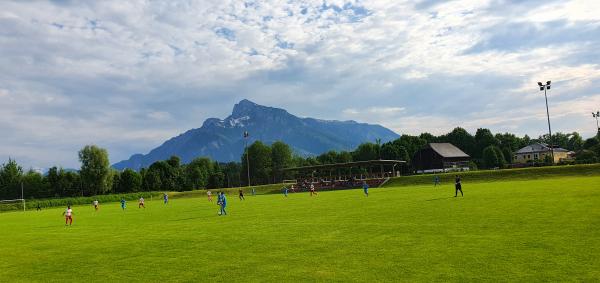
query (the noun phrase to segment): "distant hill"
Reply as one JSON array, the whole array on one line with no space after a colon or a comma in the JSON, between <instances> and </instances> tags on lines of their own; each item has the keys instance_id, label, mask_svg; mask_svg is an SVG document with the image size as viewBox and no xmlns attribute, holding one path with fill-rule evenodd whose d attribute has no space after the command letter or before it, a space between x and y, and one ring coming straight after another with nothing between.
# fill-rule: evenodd
<instances>
[{"instance_id":1,"label":"distant hill","mask_svg":"<svg viewBox=\"0 0 600 283\"><path fill-rule=\"evenodd\" d=\"M208 118L200 128L192 129L176 137L170 139L147 154L133 154L129 159L118 162L112 166L119 170L129 168L137 170L146 167L159 160L164 160L173 155L179 156L184 164L198 157L205 156L220 162L239 161L244 149L244 142L243 133L247 130L250 134L249 143L259 140L268 144L280 140L290 145L297 154L304 155L317 155L330 150L352 150L363 142L373 142L378 138L385 142L398 138L400 136L385 127L351 121L338 121L322 120L311 118L300 118L289 113L284 109L262 106L244 99L234 106L232 114L223 120L215 118Z\"/></svg>"}]
</instances>

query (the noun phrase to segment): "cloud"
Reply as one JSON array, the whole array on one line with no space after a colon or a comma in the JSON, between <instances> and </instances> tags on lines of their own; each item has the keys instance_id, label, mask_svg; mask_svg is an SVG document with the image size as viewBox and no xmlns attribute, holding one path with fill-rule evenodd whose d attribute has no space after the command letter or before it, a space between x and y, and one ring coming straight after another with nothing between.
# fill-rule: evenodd
<instances>
[{"instance_id":1,"label":"cloud","mask_svg":"<svg viewBox=\"0 0 600 283\"><path fill-rule=\"evenodd\" d=\"M400 133L447 132L457 125L473 130L482 127L536 136L545 132L543 99L536 86L537 81L553 80L553 88L549 96L557 131L572 132L575 128L588 137L595 132L586 113L597 104L599 94L592 88L600 82L600 17L598 4L593 1L478 1L312 1L151 1L50 2L0 1L0 104L0 132L0 160L14 155L26 166L45 167L56 165L78 167L76 152L88 142L107 147L114 162L138 152L146 152L168 138L201 125L205 118L227 116L235 102L245 97L262 104L282 107L297 115L329 119L349 119L382 124Z\"/></svg>"}]
</instances>

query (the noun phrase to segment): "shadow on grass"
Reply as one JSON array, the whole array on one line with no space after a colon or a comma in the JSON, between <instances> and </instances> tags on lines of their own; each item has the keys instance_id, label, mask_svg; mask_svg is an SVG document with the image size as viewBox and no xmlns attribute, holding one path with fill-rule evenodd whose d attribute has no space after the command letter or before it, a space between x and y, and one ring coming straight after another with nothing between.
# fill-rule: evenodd
<instances>
[{"instance_id":1,"label":"shadow on grass","mask_svg":"<svg viewBox=\"0 0 600 283\"><path fill-rule=\"evenodd\" d=\"M455 197L453 196L449 196L451 197L447 197L432 199L424 200L427 201L434 201L438 200L451 199Z\"/></svg>"}]
</instances>

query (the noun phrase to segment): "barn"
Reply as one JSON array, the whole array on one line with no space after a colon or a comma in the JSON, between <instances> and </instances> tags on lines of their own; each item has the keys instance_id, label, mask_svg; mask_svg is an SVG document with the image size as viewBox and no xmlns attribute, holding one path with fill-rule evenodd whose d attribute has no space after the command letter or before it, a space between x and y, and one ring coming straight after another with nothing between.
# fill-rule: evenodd
<instances>
[{"instance_id":1,"label":"barn","mask_svg":"<svg viewBox=\"0 0 600 283\"><path fill-rule=\"evenodd\" d=\"M450 143L430 143L416 152L412 159L412 163L414 168L417 173L442 172L468 170L469 166L470 156L463 152L462 150Z\"/></svg>"}]
</instances>

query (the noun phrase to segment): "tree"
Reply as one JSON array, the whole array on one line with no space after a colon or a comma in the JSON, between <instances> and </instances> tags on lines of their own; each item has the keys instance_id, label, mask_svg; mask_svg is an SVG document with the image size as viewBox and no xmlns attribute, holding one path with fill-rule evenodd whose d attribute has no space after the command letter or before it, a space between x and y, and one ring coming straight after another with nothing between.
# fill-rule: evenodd
<instances>
[{"instance_id":1,"label":"tree","mask_svg":"<svg viewBox=\"0 0 600 283\"><path fill-rule=\"evenodd\" d=\"M120 174L119 182L117 188L119 189L116 192L124 193L129 192L137 192L141 191L142 187L142 178L141 174L131 169L127 168L122 172Z\"/></svg>"},{"instance_id":2,"label":"tree","mask_svg":"<svg viewBox=\"0 0 600 283\"><path fill-rule=\"evenodd\" d=\"M476 156L476 142L474 137L464 129L460 127L457 127L451 132L445 135L443 135L437 138L438 142L447 142L452 144L471 156Z\"/></svg>"},{"instance_id":3,"label":"tree","mask_svg":"<svg viewBox=\"0 0 600 283\"><path fill-rule=\"evenodd\" d=\"M398 149L399 154L397 159L403 161L409 162L410 161L410 157L406 148L402 146L399 146Z\"/></svg>"},{"instance_id":4,"label":"tree","mask_svg":"<svg viewBox=\"0 0 600 283\"><path fill-rule=\"evenodd\" d=\"M363 161L374 160L379 159L378 152L379 152L379 148L377 144L367 142L360 145L358 147L353 153L353 160L358 161Z\"/></svg>"},{"instance_id":5,"label":"tree","mask_svg":"<svg viewBox=\"0 0 600 283\"><path fill-rule=\"evenodd\" d=\"M337 163L338 155L337 151L331 150L320 155L316 158L320 164L330 164Z\"/></svg>"},{"instance_id":6,"label":"tree","mask_svg":"<svg viewBox=\"0 0 600 283\"><path fill-rule=\"evenodd\" d=\"M47 174L46 179L47 183L48 183L51 194L51 195L56 196L64 196L64 192L60 186L60 179L59 172L58 168L55 166L50 168Z\"/></svg>"},{"instance_id":7,"label":"tree","mask_svg":"<svg viewBox=\"0 0 600 283\"><path fill-rule=\"evenodd\" d=\"M594 151L590 150L580 150L576 155L575 159L577 164L585 164L594 163L598 161L598 158Z\"/></svg>"},{"instance_id":8,"label":"tree","mask_svg":"<svg viewBox=\"0 0 600 283\"><path fill-rule=\"evenodd\" d=\"M75 172L68 172L61 168L58 173L59 178L58 179L58 187L60 188L60 192L56 192L56 195L65 197L66 196L72 197L75 196L81 196L83 192L81 184L81 179L80 175Z\"/></svg>"},{"instance_id":9,"label":"tree","mask_svg":"<svg viewBox=\"0 0 600 283\"><path fill-rule=\"evenodd\" d=\"M44 180L43 176L39 173L32 170L30 170L23 175L22 180L24 188L24 198L44 197L48 197L48 187Z\"/></svg>"},{"instance_id":10,"label":"tree","mask_svg":"<svg viewBox=\"0 0 600 283\"><path fill-rule=\"evenodd\" d=\"M497 163L496 167L503 168L506 164L506 159L504 156L503 152L499 147L495 146L493 146L493 150L494 150L498 159L498 163Z\"/></svg>"},{"instance_id":11,"label":"tree","mask_svg":"<svg viewBox=\"0 0 600 283\"><path fill-rule=\"evenodd\" d=\"M277 141L271 145L271 158L272 162L273 182L283 181L285 175L282 170L290 166L292 158L292 151L290 147L286 144L280 141Z\"/></svg>"},{"instance_id":12,"label":"tree","mask_svg":"<svg viewBox=\"0 0 600 283\"><path fill-rule=\"evenodd\" d=\"M171 190L182 191L185 189L185 181L186 181L184 172L182 167L180 158L177 156L171 156L166 162L170 167L169 176L170 180L169 181L172 186Z\"/></svg>"},{"instance_id":13,"label":"tree","mask_svg":"<svg viewBox=\"0 0 600 283\"><path fill-rule=\"evenodd\" d=\"M213 169L209 176L207 187L209 189L214 189L223 187L224 178L225 176L221 170L220 166L216 161L213 166Z\"/></svg>"},{"instance_id":14,"label":"tree","mask_svg":"<svg viewBox=\"0 0 600 283\"><path fill-rule=\"evenodd\" d=\"M595 138L592 138L586 139L583 145L584 150L585 149L589 149L599 144L600 144L599 139Z\"/></svg>"},{"instance_id":15,"label":"tree","mask_svg":"<svg viewBox=\"0 0 600 283\"><path fill-rule=\"evenodd\" d=\"M428 136L429 134L422 134L423 138L415 136L404 135L397 139L392 142L399 148L403 146L406 150L409 158L406 159L407 162L411 162L410 161L417 151L424 147L428 143L433 141L434 139Z\"/></svg>"},{"instance_id":16,"label":"tree","mask_svg":"<svg viewBox=\"0 0 600 283\"><path fill-rule=\"evenodd\" d=\"M0 197L5 198L20 198L21 196L20 183L22 179L23 173L22 167L18 165L16 161L9 158L8 162L0 167Z\"/></svg>"},{"instance_id":17,"label":"tree","mask_svg":"<svg viewBox=\"0 0 600 283\"><path fill-rule=\"evenodd\" d=\"M208 158L204 157L200 157L193 160L187 165L185 169L186 175L186 184L193 189L206 188L208 184L209 178L214 169L213 167L214 165L212 161Z\"/></svg>"},{"instance_id":18,"label":"tree","mask_svg":"<svg viewBox=\"0 0 600 283\"><path fill-rule=\"evenodd\" d=\"M171 156L166 162L173 168L179 168L181 164L181 162L180 157L176 156Z\"/></svg>"},{"instance_id":19,"label":"tree","mask_svg":"<svg viewBox=\"0 0 600 283\"><path fill-rule=\"evenodd\" d=\"M491 168L502 167L504 164L504 158L500 149L495 146L491 145L490 145L483 150L482 158L486 168Z\"/></svg>"},{"instance_id":20,"label":"tree","mask_svg":"<svg viewBox=\"0 0 600 283\"><path fill-rule=\"evenodd\" d=\"M251 181L252 185L262 184L266 184L270 183L271 177L272 165L271 152L271 148L260 141L257 141L250 145L244 153L242 157L242 172L247 172L248 165L246 162L246 155L249 154L250 171ZM247 182L246 178L242 178L245 185Z\"/></svg>"},{"instance_id":21,"label":"tree","mask_svg":"<svg viewBox=\"0 0 600 283\"><path fill-rule=\"evenodd\" d=\"M528 145L529 144L524 142L524 139L520 138L513 134L509 133L499 134L499 133L495 135L495 139L499 142L499 145L503 148L503 152L505 148L510 150L511 152L515 152L524 147Z\"/></svg>"},{"instance_id":22,"label":"tree","mask_svg":"<svg viewBox=\"0 0 600 283\"><path fill-rule=\"evenodd\" d=\"M390 142L384 144L381 148L382 156L383 159L392 160L399 160L406 161L408 162L410 158L409 159L408 153L405 147L396 143Z\"/></svg>"},{"instance_id":23,"label":"tree","mask_svg":"<svg viewBox=\"0 0 600 283\"><path fill-rule=\"evenodd\" d=\"M500 144L500 143L494 136L489 129L482 128L478 128L474 137L476 146L474 154L470 156L477 158L482 158L483 150L489 146L496 146Z\"/></svg>"},{"instance_id":24,"label":"tree","mask_svg":"<svg viewBox=\"0 0 600 283\"><path fill-rule=\"evenodd\" d=\"M241 165L240 163L232 162L228 162L224 167L223 173L225 174L224 179L224 184L228 187L241 187L242 183L240 177L242 172L241 169Z\"/></svg>"},{"instance_id":25,"label":"tree","mask_svg":"<svg viewBox=\"0 0 600 283\"><path fill-rule=\"evenodd\" d=\"M352 162L352 155L350 152L346 151L342 151L338 153L336 159L335 158L335 163L345 163Z\"/></svg>"},{"instance_id":26,"label":"tree","mask_svg":"<svg viewBox=\"0 0 600 283\"><path fill-rule=\"evenodd\" d=\"M79 151L79 159L82 165L80 172L82 181L91 195L107 193L111 189L110 184L112 180L108 180L111 176L109 160L107 151L105 149L92 145L88 145Z\"/></svg>"},{"instance_id":27,"label":"tree","mask_svg":"<svg viewBox=\"0 0 600 283\"><path fill-rule=\"evenodd\" d=\"M569 135L569 138L566 149L573 151L578 151L584 148L583 147L584 142L580 134L576 132L574 132Z\"/></svg>"},{"instance_id":28,"label":"tree","mask_svg":"<svg viewBox=\"0 0 600 283\"><path fill-rule=\"evenodd\" d=\"M120 182L121 174L119 171L115 171L113 172L112 173L112 187L111 191L116 193L118 192L122 192L120 188Z\"/></svg>"},{"instance_id":29,"label":"tree","mask_svg":"<svg viewBox=\"0 0 600 283\"><path fill-rule=\"evenodd\" d=\"M432 143L436 142L437 139L438 138L429 133L426 132L421 134L420 133L419 138L420 138L424 140L428 143Z\"/></svg>"},{"instance_id":30,"label":"tree","mask_svg":"<svg viewBox=\"0 0 600 283\"><path fill-rule=\"evenodd\" d=\"M144 173L143 178L142 185L145 191L158 191L162 189L162 185L160 173L156 170L151 170L149 169Z\"/></svg>"},{"instance_id":31,"label":"tree","mask_svg":"<svg viewBox=\"0 0 600 283\"><path fill-rule=\"evenodd\" d=\"M502 152L504 159L507 164L512 164L513 162L513 151L508 147L503 147Z\"/></svg>"},{"instance_id":32,"label":"tree","mask_svg":"<svg viewBox=\"0 0 600 283\"><path fill-rule=\"evenodd\" d=\"M399 157L400 153L398 147L400 147L391 142L390 142L383 144L381 147L381 158L385 160L397 160Z\"/></svg>"}]
</instances>

